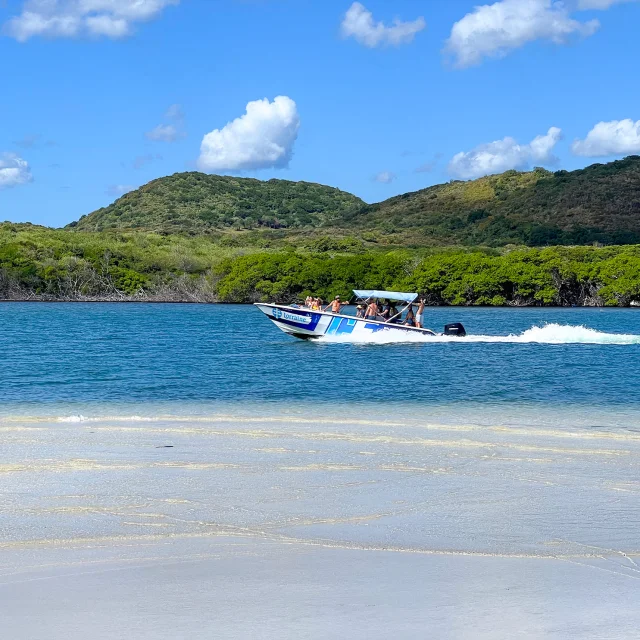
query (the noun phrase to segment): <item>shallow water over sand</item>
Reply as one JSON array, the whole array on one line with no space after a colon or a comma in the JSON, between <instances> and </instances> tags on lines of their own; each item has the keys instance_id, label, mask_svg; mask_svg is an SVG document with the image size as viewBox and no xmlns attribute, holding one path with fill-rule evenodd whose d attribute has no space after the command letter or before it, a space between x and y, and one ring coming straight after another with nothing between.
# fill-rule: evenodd
<instances>
[{"instance_id":1,"label":"shallow water over sand","mask_svg":"<svg viewBox=\"0 0 640 640\"><path fill-rule=\"evenodd\" d=\"M23 305L32 318L30 340L23 339L14 308L0 307L6 330L0 344L9 361L2 371L0 426L0 624L10 638L87 638L151 638L328 638L427 638L637 638L640 585L640 404L637 394L639 344L457 343L453 345L359 345L298 343L255 321L245 342L226 331L252 310L172 306L137 306L92 305L87 318L81 305ZM447 319L462 319L476 335L520 335L536 318L507 312L447 309ZM577 311L570 321L606 333L640 334L640 313Z\"/></svg>"}]
</instances>

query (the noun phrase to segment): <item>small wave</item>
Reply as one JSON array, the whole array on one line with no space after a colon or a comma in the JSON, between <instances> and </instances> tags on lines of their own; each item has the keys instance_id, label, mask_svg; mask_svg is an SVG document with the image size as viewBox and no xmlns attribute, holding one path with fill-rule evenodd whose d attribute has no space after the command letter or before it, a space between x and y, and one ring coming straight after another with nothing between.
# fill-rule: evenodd
<instances>
[{"instance_id":1,"label":"small wave","mask_svg":"<svg viewBox=\"0 0 640 640\"><path fill-rule=\"evenodd\" d=\"M164 418L157 416L147 416L149 417L133 415L135 416L111 416L89 417L81 415L73 415L69 416L57 417L57 422L66 423L100 422L104 421L151 422L158 421Z\"/></svg>"},{"instance_id":2,"label":"small wave","mask_svg":"<svg viewBox=\"0 0 640 640\"><path fill-rule=\"evenodd\" d=\"M385 344L402 343L421 343L426 344L447 342L460 343L528 343L551 344L591 344L614 345L629 345L640 344L640 335L630 334L619 334L603 332L580 325L563 325L555 323L551 323L541 326L534 326L517 335L513 334L505 336L467 334L464 338L455 336L433 336L409 332L389 332L383 331L367 335L356 335L324 336L317 341L323 343L332 342L345 343Z\"/></svg>"}]
</instances>

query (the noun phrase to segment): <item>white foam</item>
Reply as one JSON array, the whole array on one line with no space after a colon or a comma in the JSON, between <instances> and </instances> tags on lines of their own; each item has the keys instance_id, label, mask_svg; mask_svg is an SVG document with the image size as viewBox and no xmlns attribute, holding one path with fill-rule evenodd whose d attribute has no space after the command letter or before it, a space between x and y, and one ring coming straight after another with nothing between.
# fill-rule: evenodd
<instances>
[{"instance_id":1,"label":"white foam","mask_svg":"<svg viewBox=\"0 0 640 640\"><path fill-rule=\"evenodd\" d=\"M542 326L534 326L518 335L512 334L505 336L468 334L465 338L454 336L433 336L420 334L416 332L382 331L370 334L359 334L328 336L323 336L318 342L358 343L375 344L408 343L423 343L427 344L447 342L462 343L529 343L552 344L588 344L629 345L640 344L640 335L606 333L580 325L562 325L553 323Z\"/></svg>"},{"instance_id":2,"label":"white foam","mask_svg":"<svg viewBox=\"0 0 640 640\"><path fill-rule=\"evenodd\" d=\"M63 416L57 418L57 422L68 423L97 422L105 421L110 420L108 421L143 422L150 422L160 420L164 418L157 416L147 416L149 417L133 415L135 416L107 416L89 417L81 415L73 415L71 416Z\"/></svg>"}]
</instances>

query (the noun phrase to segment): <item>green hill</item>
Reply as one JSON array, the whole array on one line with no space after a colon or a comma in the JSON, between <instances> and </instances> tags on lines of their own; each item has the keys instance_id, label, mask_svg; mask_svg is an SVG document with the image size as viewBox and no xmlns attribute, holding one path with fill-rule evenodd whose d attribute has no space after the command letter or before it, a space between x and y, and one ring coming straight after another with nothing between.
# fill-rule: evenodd
<instances>
[{"instance_id":1,"label":"green hill","mask_svg":"<svg viewBox=\"0 0 640 640\"><path fill-rule=\"evenodd\" d=\"M139 229L169 233L206 233L217 229L298 228L328 224L341 213L362 207L365 203L354 195L319 184L272 179L268 181L187 172L157 179L132 192L126 194L107 207L98 210L69 225L83 231L101 231L111 229Z\"/></svg>"},{"instance_id":2,"label":"green hill","mask_svg":"<svg viewBox=\"0 0 640 640\"><path fill-rule=\"evenodd\" d=\"M414 247L456 245L503 246L513 244L530 246L640 243L640 155L605 164L595 164L581 170L552 172L539 168L529 172L511 171L470 181L454 181L398 196L377 204L368 205L354 195L329 187L312 183L227 177L190 172L157 179L68 226L84 231L140 229L165 233L208 234L217 231L238 232L227 237L236 244L256 244L256 232L263 243L267 239L285 240L296 246L310 242L326 242L328 249L348 235L366 246L399 246Z\"/></svg>"},{"instance_id":3,"label":"green hill","mask_svg":"<svg viewBox=\"0 0 640 640\"><path fill-rule=\"evenodd\" d=\"M623 244L640 243L640 156L630 156L625 159L605 164L595 164L581 170L552 172L538 168L530 172L511 171L470 181L454 181L392 198L386 201L343 214L339 226L364 231L374 230L395 236L405 244L422 245L453 244L503 246L507 244L543 245L604 243L609 244Z\"/></svg>"}]
</instances>

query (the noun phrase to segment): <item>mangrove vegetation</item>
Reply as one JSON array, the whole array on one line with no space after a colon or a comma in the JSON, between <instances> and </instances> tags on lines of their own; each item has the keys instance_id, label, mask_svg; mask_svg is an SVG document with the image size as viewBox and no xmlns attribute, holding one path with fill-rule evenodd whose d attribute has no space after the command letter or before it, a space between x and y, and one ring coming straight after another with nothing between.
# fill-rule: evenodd
<instances>
[{"instance_id":1,"label":"mangrove vegetation","mask_svg":"<svg viewBox=\"0 0 640 640\"><path fill-rule=\"evenodd\" d=\"M236 247L207 236L192 237L135 232L90 233L7 223L0 225L0 298L8 300L147 300L242 303L270 300L290 302L312 294L328 299L337 293L348 298L353 287L417 291L433 305L588 305L626 306L640 301L640 246L481 249L363 250L358 240L341 239L336 249L330 240L300 247L287 246L274 248Z\"/></svg>"}]
</instances>

